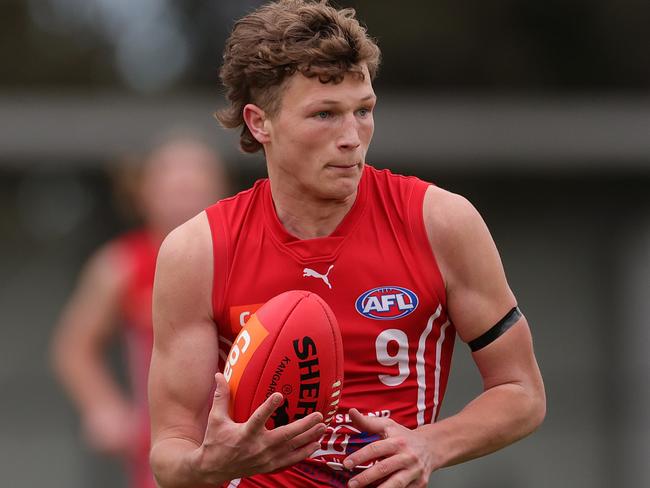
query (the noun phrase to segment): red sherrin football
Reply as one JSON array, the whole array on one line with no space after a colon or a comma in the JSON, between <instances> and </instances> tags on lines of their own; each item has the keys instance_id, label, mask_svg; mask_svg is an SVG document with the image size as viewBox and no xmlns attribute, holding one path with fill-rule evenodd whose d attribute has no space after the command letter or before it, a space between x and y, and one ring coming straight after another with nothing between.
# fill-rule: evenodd
<instances>
[{"instance_id":1,"label":"red sherrin football","mask_svg":"<svg viewBox=\"0 0 650 488\"><path fill-rule=\"evenodd\" d=\"M273 428L301 418L315 411L322 412L325 423L329 423L335 414L341 396L343 377L343 351L341 335L335 316L324 300L312 292L293 290L281 294L269 300L250 317L234 341L227 358L224 373L230 389L230 415L237 422L245 422L260 404L276 390L285 396L285 403L279 407L267 424L267 428Z\"/></svg>"}]
</instances>

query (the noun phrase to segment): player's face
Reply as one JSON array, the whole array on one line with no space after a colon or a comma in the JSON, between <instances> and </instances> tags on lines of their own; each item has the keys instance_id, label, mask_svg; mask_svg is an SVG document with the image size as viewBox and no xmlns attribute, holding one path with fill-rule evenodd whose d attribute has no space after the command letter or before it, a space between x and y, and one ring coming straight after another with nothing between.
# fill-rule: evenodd
<instances>
[{"instance_id":1,"label":"player's face","mask_svg":"<svg viewBox=\"0 0 650 488\"><path fill-rule=\"evenodd\" d=\"M147 223L160 231L167 232L192 217L223 196L224 181L219 172L218 164L213 153L202 145L189 141L176 141L163 146L153 153L145 169L141 191L141 204Z\"/></svg>"},{"instance_id":2,"label":"player's face","mask_svg":"<svg viewBox=\"0 0 650 488\"><path fill-rule=\"evenodd\" d=\"M364 67L364 79L349 73L340 84L321 83L317 77L309 78L299 73L290 78L282 94L282 101L279 111L267 121L270 143L264 146L271 179L277 189L280 184L283 191L318 199L335 200L344 200L355 196L365 161L366 154L374 131L373 110L376 100L367 68Z\"/></svg>"}]
</instances>

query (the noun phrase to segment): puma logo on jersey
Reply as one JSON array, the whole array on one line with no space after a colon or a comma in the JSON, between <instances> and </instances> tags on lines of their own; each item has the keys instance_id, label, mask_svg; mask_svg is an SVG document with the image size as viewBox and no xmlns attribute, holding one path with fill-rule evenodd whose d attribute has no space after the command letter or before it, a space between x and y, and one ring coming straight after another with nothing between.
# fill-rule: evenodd
<instances>
[{"instance_id":1,"label":"puma logo on jersey","mask_svg":"<svg viewBox=\"0 0 650 488\"><path fill-rule=\"evenodd\" d=\"M328 286L329 289L332 289L332 286L329 280L328 275L334 266L332 263L329 267L327 271L324 275L319 273L311 268L303 268L303 277L312 277L322 279L324 283Z\"/></svg>"}]
</instances>

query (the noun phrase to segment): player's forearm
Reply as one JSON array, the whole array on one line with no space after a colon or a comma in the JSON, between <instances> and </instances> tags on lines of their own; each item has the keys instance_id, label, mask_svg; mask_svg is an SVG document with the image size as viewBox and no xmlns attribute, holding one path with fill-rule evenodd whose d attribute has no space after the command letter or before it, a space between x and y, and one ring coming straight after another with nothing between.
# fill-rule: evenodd
<instances>
[{"instance_id":1,"label":"player's forearm","mask_svg":"<svg viewBox=\"0 0 650 488\"><path fill-rule=\"evenodd\" d=\"M215 484L203 482L201 474L197 471L192 460L194 455L199 447L195 442L188 439L174 438L167 438L153 443L149 460L159 488L210 488L221 485L224 481L230 481L225 479Z\"/></svg>"},{"instance_id":2,"label":"player's forearm","mask_svg":"<svg viewBox=\"0 0 650 488\"><path fill-rule=\"evenodd\" d=\"M517 384L504 384L486 390L457 414L425 428L429 434L436 453L436 469L461 463L496 451L532 433L541 423L545 414L545 401L543 388L527 388Z\"/></svg>"}]
</instances>

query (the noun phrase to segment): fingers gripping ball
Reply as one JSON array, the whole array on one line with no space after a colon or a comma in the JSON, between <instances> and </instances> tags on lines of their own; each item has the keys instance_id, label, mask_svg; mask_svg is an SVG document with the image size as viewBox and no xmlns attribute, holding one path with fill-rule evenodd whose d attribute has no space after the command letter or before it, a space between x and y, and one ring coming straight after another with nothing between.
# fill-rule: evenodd
<instances>
[{"instance_id":1,"label":"fingers gripping ball","mask_svg":"<svg viewBox=\"0 0 650 488\"><path fill-rule=\"evenodd\" d=\"M224 373L230 389L230 416L237 422L245 422L260 404L276 391L283 394L284 402L267 422L267 428L274 428L299 419L315 411L321 412L327 425L336 413L342 391L343 373L343 349L340 331L335 317L329 306L317 295L311 292L294 290L280 294L268 301L247 321L234 341L227 358Z\"/></svg>"}]
</instances>

